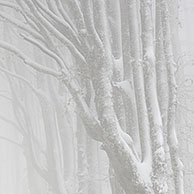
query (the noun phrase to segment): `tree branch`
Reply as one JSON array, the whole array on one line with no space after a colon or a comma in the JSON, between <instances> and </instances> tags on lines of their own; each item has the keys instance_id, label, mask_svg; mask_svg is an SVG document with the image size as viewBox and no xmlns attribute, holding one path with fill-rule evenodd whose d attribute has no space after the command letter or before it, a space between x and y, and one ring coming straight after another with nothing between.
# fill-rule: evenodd
<instances>
[{"instance_id":1,"label":"tree branch","mask_svg":"<svg viewBox=\"0 0 194 194\"><path fill-rule=\"evenodd\" d=\"M28 0L26 0L26 2L30 9L34 15L44 26L45 27L46 27L48 31L54 35L56 39L57 38L60 41L71 51L73 55L75 55L76 58L84 63L86 63L85 59L84 57L72 42L68 40L65 36L55 28L38 12L33 4Z\"/></svg>"},{"instance_id":2,"label":"tree branch","mask_svg":"<svg viewBox=\"0 0 194 194\"><path fill-rule=\"evenodd\" d=\"M0 5L11 8L18 12L20 12L23 16L23 13L21 9L15 4L10 2L4 1L0 1Z\"/></svg>"},{"instance_id":3,"label":"tree branch","mask_svg":"<svg viewBox=\"0 0 194 194\"><path fill-rule=\"evenodd\" d=\"M58 9L54 6L53 1L54 0L46 0L50 13L51 11L54 15L58 16L59 14Z\"/></svg>"},{"instance_id":4,"label":"tree branch","mask_svg":"<svg viewBox=\"0 0 194 194\"><path fill-rule=\"evenodd\" d=\"M6 122L10 124L14 127L15 127L17 131L21 133L23 136L24 133L23 132L17 124L11 120L6 118L2 116L0 116L0 119L4 121L5 122Z\"/></svg>"},{"instance_id":5,"label":"tree branch","mask_svg":"<svg viewBox=\"0 0 194 194\"><path fill-rule=\"evenodd\" d=\"M29 82L24 78L21 76L11 72L1 67L0 66L0 71L1 71L11 76L16 78L26 84L34 93L37 97L38 97L42 96L41 97L46 99L47 97L43 94L44 93L40 91L42 90L36 89L36 88L32 86L33 85L29 83L31 82Z\"/></svg>"},{"instance_id":6,"label":"tree branch","mask_svg":"<svg viewBox=\"0 0 194 194\"><path fill-rule=\"evenodd\" d=\"M83 30L81 29L85 29L85 25L84 20L83 13L77 1L75 0L65 0L64 3L64 5L68 5L68 8L72 11L72 15L74 18L75 25L77 26L78 31ZM63 7L62 0L59 0L57 1L61 2L62 7ZM64 14L66 11L67 10L64 10Z\"/></svg>"},{"instance_id":7,"label":"tree branch","mask_svg":"<svg viewBox=\"0 0 194 194\"><path fill-rule=\"evenodd\" d=\"M103 49L103 45L99 35L98 34L95 28L93 17L92 11L91 8L92 10L91 6L92 8L91 2L90 0L86 0L85 2L84 0L84 5L82 5L84 19L87 30L89 34L89 38L93 41L94 41L94 45L95 43L101 50Z\"/></svg>"},{"instance_id":8,"label":"tree branch","mask_svg":"<svg viewBox=\"0 0 194 194\"><path fill-rule=\"evenodd\" d=\"M1 136L0 135L0 139L3 140L4 140L17 146L22 149L23 149L23 148L22 144L20 144L8 138Z\"/></svg>"},{"instance_id":9,"label":"tree branch","mask_svg":"<svg viewBox=\"0 0 194 194\"><path fill-rule=\"evenodd\" d=\"M5 14L1 12L0 13L0 17L6 20L12 24L20 29L21 29L32 35L33 37L39 40L44 42L44 40L40 34L33 30L27 27L26 26L25 24L16 19L12 18Z\"/></svg>"},{"instance_id":10,"label":"tree branch","mask_svg":"<svg viewBox=\"0 0 194 194\"><path fill-rule=\"evenodd\" d=\"M57 8L65 21L68 23L75 32L77 31L72 21L64 9L62 4L61 0L57 0L55 1Z\"/></svg>"},{"instance_id":11,"label":"tree branch","mask_svg":"<svg viewBox=\"0 0 194 194\"><path fill-rule=\"evenodd\" d=\"M59 77L61 74L60 73L53 70L37 63L33 61L19 50L15 47L10 44L7 43L3 41L0 41L0 47L6 49L6 50L11 52L13 53L22 60L25 64L38 71L42 73L48 74L53 76L55 77Z\"/></svg>"},{"instance_id":12,"label":"tree branch","mask_svg":"<svg viewBox=\"0 0 194 194\"><path fill-rule=\"evenodd\" d=\"M32 44L36 46L46 54L50 57L54 59L57 63L61 69L64 68L65 65L61 58L53 52L44 46L34 39L29 37L24 34L20 34L23 38Z\"/></svg>"},{"instance_id":13,"label":"tree branch","mask_svg":"<svg viewBox=\"0 0 194 194\"><path fill-rule=\"evenodd\" d=\"M34 4L43 11L46 15L50 17L54 22L53 22L47 17L43 15L45 14L40 14L43 16L59 30L57 31L61 31L64 36L65 36L73 42L73 43L78 44L79 44L78 36L77 35L73 29L72 29L70 25L60 18L54 14L50 11L45 8L43 4L36 0L33 0Z\"/></svg>"}]
</instances>

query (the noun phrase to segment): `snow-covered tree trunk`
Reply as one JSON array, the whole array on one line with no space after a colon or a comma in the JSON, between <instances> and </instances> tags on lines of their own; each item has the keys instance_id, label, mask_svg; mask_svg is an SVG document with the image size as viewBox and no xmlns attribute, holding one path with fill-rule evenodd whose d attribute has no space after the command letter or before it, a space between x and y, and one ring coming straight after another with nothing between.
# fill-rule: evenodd
<instances>
[{"instance_id":1,"label":"snow-covered tree trunk","mask_svg":"<svg viewBox=\"0 0 194 194\"><path fill-rule=\"evenodd\" d=\"M156 86L156 76L155 55L154 51L153 22L152 9L153 3L152 5L152 0L141 0L141 8L142 28L143 52L144 74L145 86L146 98L148 110L150 125L151 140L152 144L153 172L153 181L154 191L157 193L164 193L164 194L168 192L167 184L166 167L167 167L165 157L164 147L163 132L163 128L162 119L159 106L157 93Z\"/></svg>"},{"instance_id":2,"label":"snow-covered tree trunk","mask_svg":"<svg viewBox=\"0 0 194 194\"><path fill-rule=\"evenodd\" d=\"M169 146L171 159L172 167L174 175L175 188L175 192L179 194L183 194L184 193L183 172L183 165L180 159L179 154L178 141L176 133L175 118L176 114L177 93L177 87L175 77L175 64L173 56L172 46L171 39L171 35L168 11L167 1L163 0L162 2L161 0L161 11L163 19L162 22L163 27L164 45L164 49L165 57L167 65L168 73L169 95L168 116L167 128L168 132L168 144Z\"/></svg>"},{"instance_id":3,"label":"snow-covered tree trunk","mask_svg":"<svg viewBox=\"0 0 194 194\"><path fill-rule=\"evenodd\" d=\"M137 6L136 1L132 0L130 0L129 3L129 23L131 52L132 63L133 67L134 87L134 91L136 98L137 107L138 119L139 130L141 146L142 154L142 160L148 160L148 164L151 160L151 153L150 138L150 134L148 117L146 104L145 99L144 83L143 74L143 67L141 59L141 52L139 34L138 16L137 11Z\"/></svg>"},{"instance_id":4,"label":"snow-covered tree trunk","mask_svg":"<svg viewBox=\"0 0 194 194\"><path fill-rule=\"evenodd\" d=\"M167 13L167 4L165 0L155 2L151 0L114 0L72 0L60 1L16 0L16 5L0 1L1 5L17 10L23 19L14 19L0 12L0 17L21 30L15 31L22 37L22 41L26 41L44 55L45 61L37 56L35 57L11 44L0 40L0 47L17 56L25 66L26 70L39 73L28 77L22 75L18 70L8 69L3 66L0 70L19 80L31 91L26 97L28 104L31 99L39 106L39 110L32 110L32 104L28 105L27 109L35 115L37 111L42 116L39 122L40 131L34 130L37 120L30 118L30 114L26 112L27 117L31 124L27 126L29 131L24 139L27 143L26 156L33 159L33 166L52 189L54 193L64 194L70 192L86 193L98 192L95 186L93 156L95 147L88 139L89 137L99 142L102 150L106 152L110 165L110 179L113 193L138 194L168 194L167 180L168 176L165 149L169 145L171 160L171 164L174 174L175 187L178 194L183 192L182 171L178 151L178 142L176 138L175 124L176 98L176 89L173 54L169 21ZM40 151L35 147L35 140L39 141L43 155L44 164L41 163ZM71 180L73 168L77 174L77 182ZM67 105L73 98L73 105ZM70 139L76 135L76 141ZM88 184L88 178L91 178L91 184ZM168 141L166 141L166 130L168 135ZM168 79L168 85L163 84ZM58 91L59 85L63 90ZM69 107L71 111L64 111ZM74 183L74 190L70 184ZM89 136L87 138L84 128ZM156 10L156 17L153 16ZM73 146L73 142L77 143Z\"/></svg>"}]
</instances>

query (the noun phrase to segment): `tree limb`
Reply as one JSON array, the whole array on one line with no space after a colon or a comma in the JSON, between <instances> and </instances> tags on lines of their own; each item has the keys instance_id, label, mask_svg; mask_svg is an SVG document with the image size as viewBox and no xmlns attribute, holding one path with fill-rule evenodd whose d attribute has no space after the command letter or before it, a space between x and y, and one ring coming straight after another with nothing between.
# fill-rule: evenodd
<instances>
[{"instance_id":1,"label":"tree limb","mask_svg":"<svg viewBox=\"0 0 194 194\"><path fill-rule=\"evenodd\" d=\"M37 63L33 61L19 50L15 47L10 44L7 43L3 41L0 41L0 47L6 49L8 51L13 53L22 60L25 64L38 71L42 73L48 74L53 76L55 77L59 77L61 74L60 73L53 70Z\"/></svg>"},{"instance_id":2,"label":"tree limb","mask_svg":"<svg viewBox=\"0 0 194 194\"><path fill-rule=\"evenodd\" d=\"M60 31L62 32L64 36L65 36L73 42L77 44L79 44L78 36L77 35L73 29L72 29L70 25L60 18L54 14L50 11L45 8L43 4L36 0L33 0L34 4L44 12L47 16L51 18L54 22L53 23L52 21L42 14L42 16L44 16L50 23L51 21L53 25ZM65 30L60 30L63 29Z\"/></svg>"},{"instance_id":3,"label":"tree limb","mask_svg":"<svg viewBox=\"0 0 194 194\"><path fill-rule=\"evenodd\" d=\"M25 24L16 19L12 18L5 14L1 12L0 13L0 17L6 20L12 24L20 29L21 29L32 35L33 37L39 40L44 42L44 40L40 34L33 30L27 27L26 26Z\"/></svg>"},{"instance_id":4,"label":"tree limb","mask_svg":"<svg viewBox=\"0 0 194 194\"><path fill-rule=\"evenodd\" d=\"M4 140L17 146L22 149L23 149L23 148L22 144L20 144L8 138L1 136L0 135L0 139L3 140Z\"/></svg>"},{"instance_id":5,"label":"tree limb","mask_svg":"<svg viewBox=\"0 0 194 194\"><path fill-rule=\"evenodd\" d=\"M20 34L23 38L32 44L36 46L46 54L50 57L54 59L57 63L61 69L64 68L65 65L61 58L53 52L44 46L34 39L29 37L30 36L26 36L25 34Z\"/></svg>"},{"instance_id":6,"label":"tree limb","mask_svg":"<svg viewBox=\"0 0 194 194\"><path fill-rule=\"evenodd\" d=\"M47 27L47 30L66 46L72 53L76 58L84 63L86 63L85 59L84 57L72 42L70 41L60 32L51 24L38 12L33 4L28 0L26 0L26 2L32 12L37 19L43 24L46 29Z\"/></svg>"}]
</instances>

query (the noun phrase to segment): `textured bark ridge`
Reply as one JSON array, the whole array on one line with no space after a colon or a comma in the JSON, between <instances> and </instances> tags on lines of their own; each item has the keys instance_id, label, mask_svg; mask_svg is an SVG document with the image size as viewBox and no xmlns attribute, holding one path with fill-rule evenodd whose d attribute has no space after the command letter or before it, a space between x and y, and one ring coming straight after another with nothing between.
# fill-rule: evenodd
<instances>
[{"instance_id":1,"label":"textured bark ridge","mask_svg":"<svg viewBox=\"0 0 194 194\"><path fill-rule=\"evenodd\" d=\"M15 29L12 34L16 40L12 41L4 34L0 40L0 48L10 60L0 57L0 71L5 74L10 87L12 110L19 128L19 133L23 140L23 145L18 144L24 151L25 165L35 171L33 176L29 173L29 188L33 188L33 177L39 177L42 190L36 193L77 194L169 194L173 189L176 194L184 194L183 173L183 165L180 159L178 140L176 134L176 112L177 92L173 46L171 39L171 28L167 0L78 0L18 0L10 2L0 1L1 12L0 17L5 22L0 25L4 29L8 24ZM168 188L168 181L173 179L173 188ZM171 177L168 171L172 171L173 177ZM13 10L9 16L8 10Z\"/></svg>"}]
</instances>

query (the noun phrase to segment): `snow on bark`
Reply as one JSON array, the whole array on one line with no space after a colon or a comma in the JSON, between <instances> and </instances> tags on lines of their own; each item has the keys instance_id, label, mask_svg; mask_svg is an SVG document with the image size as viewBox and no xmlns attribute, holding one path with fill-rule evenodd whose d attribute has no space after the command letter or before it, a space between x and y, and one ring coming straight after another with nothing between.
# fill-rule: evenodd
<instances>
[{"instance_id":1,"label":"snow on bark","mask_svg":"<svg viewBox=\"0 0 194 194\"><path fill-rule=\"evenodd\" d=\"M175 77L175 64L173 56L171 38L171 32L170 28L167 2L166 0L162 0L160 5L161 5L162 20L163 32L164 40L163 38L165 58L167 64L168 74L169 94L168 115L167 127L168 137L168 145L170 150L171 162L174 175L175 190L177 194L184 194L183 170L183 165L180 159L179 152L179 148L175 125L175 116L177 97L177 89Z\"/></svg>"},{"instance_id":2,"label":"snow on bark","mask_svg":"<svg viewBox=\"0 0 194 194\"><path fill-rule=\"evenodd\" d=\"M134 85L137 107L138 118L139 130L141 146L142 154L142 161L146 160L146 159L150 160L151 154L149 125L147 109L145 99L144 83L143 76L143 69L141 61L141 53L139 35L138 17L136 7L137 9L137 4L135 0L130 0L128 5L129 7L129 27L131 46L131 52L133 73L134 81Z\"/></svg>"},{"instance_id":3,"label":"snow on bark","mask_svg":"<svg viewBox=\"0 0 194 194\"><path fill-rule=\"evenodd\" d=\"M167 179L167 167L165 157L164 147L163 134L163 127L161 115L158 100L156 86L156 77L155 64L154 41L153 32L152 9L152 0L141 0L141 7L142 29L142 36L143 52L144 74L145 84L146 100L148 109L150 125L150 129L152 146L153 168L153 178L152 176L154 191L157 193L165 194L168 192Z\"/></svg>"},{"instance_id":4,"label":"snow on bark","mask_svg":"<svg viewBox=\"0 0 194 194\"><path fill-rule=\"evenodd\" d=\"M119 0L112 1L98 0L90 1L68 0L64 2L60 0L53 1L23 0L16 0L20 8L5 2L0 2L1 4L19 11L29 25L26 28L25 24L0 12L0 17L7 21L28 34L19 34L22 38L40 50L55 61L52 65L45 64L45 66L33 61L13 46L1 41L0 47L12 52L28 66L38 71L57 78L60 83L67 87L68 91L75 101L77 113L82 120L77 123L78 133L77 145L79 178L79 193L91 192L93 186L87 185L88 172L93 179L92 166L87 173L87 162L93 162L89 155L92 150L88 149L88 154L86 158L86 137L82 130L83 126L92 139L102 142L102 147L107 153L111 168L114 172L116 186L121 185L126 194L136 193L141 194L167 193L166 178L166 166L163 137L165 122L163 115L165 111L158 101L159 88L162 87L161 91L166 92L162 84L163 76L156 64L154 48L154 27L152 14L154 6L152 0ZM69 152L63 152L65 143L61 143L62 134L60 130L66 127L60 102L51 81L47 80L52 104L47 97L48 91L44 92L36 89L27 80L0 67L0 70L27 84L38 98L41 107L47 145L47 169L46 174L50 177L47 181L52 185L53 191L62 194L67 193L64 181L64 161L63 154ZM175 119L176 84L174 78L173 59L170 38L170 32L164 0L159 1L163 16L163 31L164 45L156 45L156 50L163 47L169 72L168 76L169 94L168 141L171 153L172 164L177 194L183 194L182 171L178 153L178 144L174 125ZM88 102L84 92L88 93L89 89L83 89L82 81L90 84L94 95ZM45 177L44 171L33 161L37 170ZM162 51L156 57L161 60ZM156 82L156 75L161 79ZM139 11L141 5L141 20ZM57 64L57 67L52 67Z\"/></svg>"}]
</instances>

